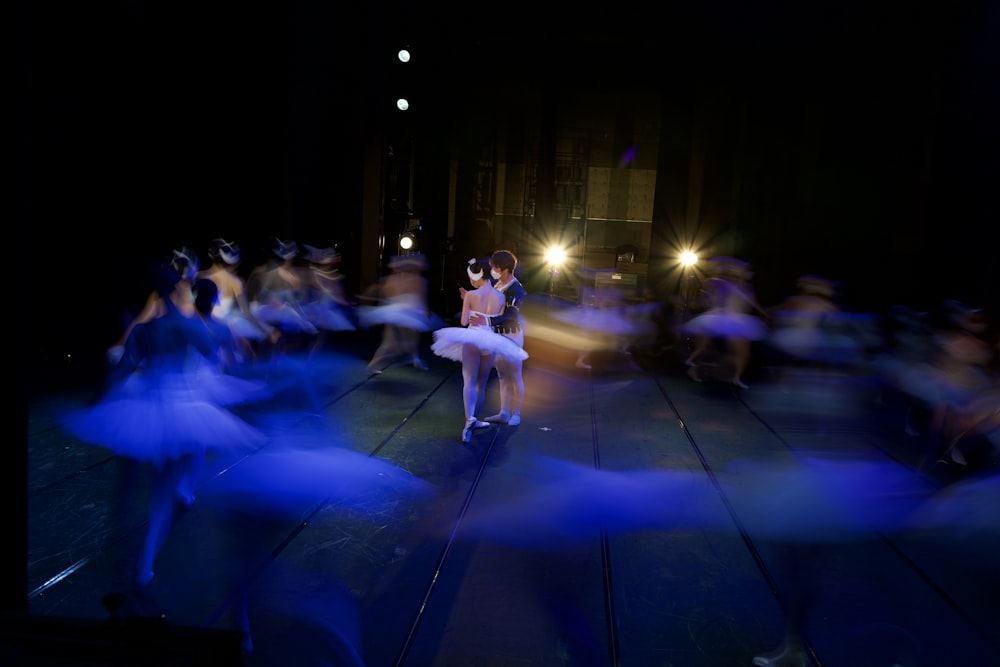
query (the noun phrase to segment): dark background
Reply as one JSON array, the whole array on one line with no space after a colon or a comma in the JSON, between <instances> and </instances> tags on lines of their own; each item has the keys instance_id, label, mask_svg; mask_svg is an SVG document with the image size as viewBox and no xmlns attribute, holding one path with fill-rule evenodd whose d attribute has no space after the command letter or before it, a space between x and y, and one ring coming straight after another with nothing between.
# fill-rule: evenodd
<instances>
[{"instance_id":1,"label":"dark background","mask_svg":"<svg viewBox=\"0 0 1000 667\"><path fill-rule=\"evenodd\" d=\"M18 239L23 358L59 364L94 361L121 332L123 311L138 307L149 291L146 264L182 244L201 250L216 236L239 239L250 266L261 257L272 236L346 248L344 269L350 276L360 248L365 140L384 129L384 100L393 82L387 63L398 40L411 41L423 57L414 79L423 86L419 121L424 141L448 143L449 128L474 115L489 116L494 98L546 94L551 101L585 88L614 95L623 89L655 92L669 99L672 142L689 140L686 127L711 119L706 157L741 174L742 217L730 223L742 256L753 261L763 302L777 301L800 271L823 272L845 282L849 305L872 311L900 302L930 309L949 296L997 310L996 250L998 161L998 12L996 3L972 0L932 3L847 3L707 2L576 4L504 3L495 7L309 2L254 4L132 1L103 3L19 3ZM732 194L728 183L705 185L707 202Z\"/></svg>"}]
</instances>

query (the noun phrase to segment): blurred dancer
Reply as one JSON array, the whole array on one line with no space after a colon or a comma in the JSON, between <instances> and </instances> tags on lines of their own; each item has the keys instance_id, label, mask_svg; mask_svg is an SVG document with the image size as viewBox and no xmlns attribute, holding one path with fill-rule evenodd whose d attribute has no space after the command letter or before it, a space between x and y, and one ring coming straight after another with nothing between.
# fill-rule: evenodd
<instances>
[{"instance_id":1,"label":"blurred dancer","mask_svg":"<svg viewBox=\"0 0 1000 667\"><path fill-rule=\"evenodd\" d=\"M465 412L465 422L461 437L463 443L470 442L473 430L488 427L489 423L478 420L476 416L485 395L486 384L496 358L501 357L506 361L522 360L528 356L523 348L507 337L497 334L488 324L470 325L470 318L474 313L484 317L498 317L503 313L505 298L486 278L487 265L470 258L466 270L473 290L459 289L463 304L460 319L462 327L445 327L434 332L434 343L430 346L436 355L462 362L463 382L463 401Z\"/></svg>"},{"instance_id":2,"label":"blurred dancer","mask_svg":"<svg viewBox=\"0 0 1000 667\"><path fill-rule=\"evenodd\" d=\"M197 385L210 401L222 406L232 406L259 401L270 397L272 393L264 382L242 378L237 375L243 363L238 353L236 340L228 324L216 318L214 313L218 305L218 288L212 280L201 277L194 282L192 289L196 313L208 330L215 357L200 356L193 365L192 373L197 373Z\"/></svg>"},{"instance_id":3,"label":"blurred dancer","mask_svg":"<svg viewBox=\"0 0 1000 667\"><path fill-rule=\"evenodd\" d=\"M391 273L363 294L361 298L378 299L378 305L359 305L359 323L366 328L383 325L382 339L367 367L374 373L380 374L386 366L403 357L419 370L429 370L420 356L419 345L421 333L438 329L443 322L431 313L428 302L428 280L421 274L427 267L426 258L421 254L414 254L394 256L389 264Z\"/></svg>"},{"instance_id":4,"label":"blurred dancer","mask_svg":"<svg viewBox=\"0 0 1000 667\"><path fill-rule=\"evenodd\" d=\"M433 498L434 490L429 483L382 459L353 451L336 430L325 429L286 437L249 457L245 457L206 484L199 501L219 523L221 558L209 559L221 564L218 576L232 591L231 619L244 634L243 647L246 652L261 653L261 664L284 664L288 662L288 636L296 636L295 664L363 666L361 636L354 594L328 572L274 561L273 545L258 538L325 506L351 511L352 518L382 522L404 505L401 501ZM263 613L264 641L258 644L251 635L252 613ZM266 629L266 621L295 618L294 626L278 632ZM303 599L302 589L314 591ZM299 591L295 596L288 596L289 589Z\"/></svg>"},{"instance_id":5,"label":"blurred dancer","mask_svg":"<svg viewBox=\"0 0 1000 667\"><path fill-rule=\"evenodd\" d=\"M999 387L1000 383L990 374L994 359L994 349L983 335L988 328L981 311L956 300L948 300L942 305L940 323L936 325L932 339L934 346L930 357L913 363L899 374L900 388L913 402L914 407L927 413L929 423L921 435L927 442L921 467L925 468L937 461L946 444L946 422L950 416L959 416L976 401ZM949 454L956 463L964 463L960 449L950 448Z\"/></svg>"},{"instance_id":6,"label":"blurred dancer","mask_svg":"<svg viewBox=\"0 0 1000 667\"><path fill-rule=\"evenodd\" d=\"M218 288L218 301L213 311L214 317L227 325L233 333L236 356L242 360L251 358L254 353L254 344L264 341L277 342L281 332L274 328L263 324L252 314L246 294L244 281L237 272L242 256L239 246L223 239L215 239L209 244L208 255L212 262L209 268L199 271L198 277L212 280Z\"/></svg>"},{"instance_id":7,"label":"blurred dancer","mask_svg":"<svg viewBox=\"0 0 1000 667\"><path fill-rule=\"evenodd\" d=\"M586 332L586 346L579 348L575 366L590 371L592 353L601 350L613 350L627 356L631 356L631 343L643 336L652 335L655 330L651 314L660 304L628 307L620 290L611 288L596 290L586 290L584 301L580 306L557 311L553 314L553 318Z\"/></svg>"},{"instance_id":8,"label":"blurred dancer","mask_svg":"<svg viewBox=\"0 0 1000 667\"><path fill-rule=\"evenodd\" d=\"M245 422L206 398L190 368L191 355L199 355L212 363L216 362L216 350L209 331L200 320L183 314L172 297L182 280L171 265L157 268L155 281L163 309L162 315L134 325L126 340L120 361L108 376L102 398L93 406L66 414L63 422L66 428L82 441L102 446L127 459L152 466L153 474L149 498L147 531L136 566L135 583L143 588L153 580L155 558L165 541L174 520L176 501L188 506L193 500L193 492L206 450L252 447L261 443L262 436Z\"/></svg>"},{"instance_id":9,"label":"blurred dancer","mask_svg":"<svg viewBox=\"0 0 1000 667\"><path fill-rule=\"evenodd\" d=\"M694 348L684 363L690 368L691 379L701 380L697 370L697 361L709 348L715 338L724 339L728 361L732 368L731 384L744 389L749 388L742 382L742 375L749 362L752 342L765 338L768 332L765 321L749 312L753 311L766 318L767 313L757 302L750 280L753 275L749 265L744 261L727 257L717 257L709 261L710 278L705 281L703 288L708 309L693 317L680 327L683 333L693 336L696 342Z\"/></svg>"},{"instance_id":10,"label":"blurred dancer","mask_svg":"<svg viewBox=\"0 0 1000 667\"><path fill-rule=\"evenodd\" d=\"M516 256L511 251L501 250L490 256L491 276L495 282L494 287L505 296L505 306L502 314L496 317L488 317L477 314L470 315L470 324L475 326L486 325L491 326L494 331L507 337L523 349L524 343L523 323L519 310L523 304L526 294L523 286L514 274L518 264ZM524 397L523 368L523 360L502 358L498 356L495 361L500 387L500 411L484 420L488 422L508 424L512 426L520 425L521 411Z\"/></svg>"},{"instance_id":11,"label":"blurred dancer","mask_svg":"<svg viewBox=\"0 0 1000 667\"><path fill-rule=\"evenodd\" d=\"M314 349L321 347L328 333L342 331L353 331L358 327L353 303L348 299L344 287L344 277L338 268L342 258L340 253L333 247L319 248L304 244L304 258L307 263L305 295L302 304L303 312L320 332L315 345Z\"/></svg>"},{"instance_id":12,"label":"blurred dancer","mask_svg":"<svg viewBox=\"0 0 1000 667\"><path fill-rule=\"evenodd\" d=\"M300 248L295 241L275 239L270 251L272 256L262 265L255 268L249 277L247 283L251 311L257 320L279 331L286 347L293 346L303 338L310 338L319 332L304 312L300 302L306 290L307 280L302 268L297 262Z\"/></svg>"},{"instance_id":13,"label":"blurred dancer","mask_svg":"<svg viewBox=\"0 0 1000 667\"><path fill-rule=\"evenodd\" d=\"M194 316L194 311L191 293L191 286L198 274L199 264L197 253L186 247L179 250L174 250L169 260L169 265L178 278L168 293L164 294L161 289L155 287L148 297L141 311L130 322L120 337L107 352L107 358L112 367L116 364L124 351L124 343L136 326L167 313L167 298L183 316ZM154 268L154 272L160 272L161 268Z\"/></svg>"}]
</instances>

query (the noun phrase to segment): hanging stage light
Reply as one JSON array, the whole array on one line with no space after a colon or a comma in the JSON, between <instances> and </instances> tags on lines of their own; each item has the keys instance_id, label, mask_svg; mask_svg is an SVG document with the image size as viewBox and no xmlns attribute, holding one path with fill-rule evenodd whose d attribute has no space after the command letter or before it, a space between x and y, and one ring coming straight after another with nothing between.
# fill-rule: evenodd
<instances>
[{"instance_id":1,"label":"hanging stage light","mask_svg":"<svg viewBox=\"0 0 1000 667\"><path fill-rule=\"evenodd\" d=\"M415 237L412 232L405 232L400 234L398 242L400 250L406 252L415 250L416 243Z\"/></svg>"},{"instance_id":2,"label":"hanging stage light","mask_svg":"<svg viewBox=\"0 0 1000 667\"><path fill-rule=\"evenodd\" d=\"M398 61L402 64L396 67L403 67L407 68L406 76L400 76L399 81L408 87L412 77L412 65L409 64L412 56L408 46L404 46L399 49L396 54ZM407 97L402 96L398 96L395 102L396 108L401 111L407 111L410 107L410 102Z\"/></svg>"}]
</instances>

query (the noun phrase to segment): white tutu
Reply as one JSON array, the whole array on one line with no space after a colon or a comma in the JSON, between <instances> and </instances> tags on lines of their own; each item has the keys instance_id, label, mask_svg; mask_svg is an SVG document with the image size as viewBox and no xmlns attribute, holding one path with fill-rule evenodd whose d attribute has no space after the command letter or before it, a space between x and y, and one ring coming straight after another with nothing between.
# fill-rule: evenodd
<instances>
[{"instance_id":1,"label":"white tutu","mask_svg":"<svg viewBox=\"0 0 1000 667\"><path fill-rule=\"evenodd\" d=\"M776 329L767 339L772 346L781 352L796 359L824 363L848 365L860 363L862 356L862 350L859 344L848 336L829 332L819 328L782 327Z\"/></svg>"},{"instance_id":2,"label":"white tutu","mask_svg":"<svg viewBox=\"0 0 1000 667\"><path fill-rule=\"evenodd\" d=\"M636 333L636 327L618 313L616 309L610 308L601 308L581 307L567 309L556 312L551 316L557 320L581 328L614 336L629 336Z\"/></svg>"},{"instance_id":3,"label":"white tutu","mask_svg":"<svg viewBox=\"0 0 1000 667\"><path fill-rule=\"evenodd\" d=\"M305 507L318 502L348 506L363 513L367 507L385 517L384 501L404 497L430 497L435 489L427 482L383 459L330 444L333 434L325 434L314 443L301 447L269 448L243 460L206 484L199 497L206 505L265 515L300 514Z\"/></svg>"},{"instance_id":4,"label":"white tutu","mask_svg":"<svg viewBox=\"0 0 1000 667\"><path fill-rule=\"evenodd\" d=\"M189 378L179 375L175 377L160 377L140 391L137 386L123 387L95 406L65 412L60 418L63 427L83 442L103 446L122 456L160 466L167 460L190 454L198 455L215 450L253 449L263 444L266 439L264 435L232 413L207 399L204 390L189 385Z\"/></svg>"},{"instance_id":5,"label":"white tutu","mask_svg":"<svg viewBox=\"0 0 1000 667\"><path fill-rule=\"evenodd\" d=\"M499 357L512 361L522 361L528 358L529 354L513 340L505 336L494 332L490 327L444 327L433 332L434 341L431 345L431 350L439 356L456 361L462 361L462 354L463 346L467 344L475 346L482 352L495 354Z\"/></svg>"},{"instance_id":6,"label":"white tutu","mask_svg":"<svg viewBox=\"0 0 1000 667\"><path fill-rule=\"evenodd\" d=\"M236 339L263 341L268 335L252 322L237 306L234 299L230 297L221 302L214 307L212 313L213 317L227 325Z\"/></svg>"},{"instance_id":7,"label":"white tutu","mask_svg":"<svg viewBox=\"0 0 1000 667\"><path fill-rule=\"evenodd\" d=\"M302 308L308 320L318 329L328 331L352 331L356 329L356 325L347 307L331 302L320 302L305 303Z\"/></svg>"},{"instance_id":8,"label":"white tutu","mask_svg":"<svg viewBox=\"0 0 1000 667\"><path fill-rule=\"evenodd\" d=\"M712 337L736 337L754 341L763 339L768 336L768 328L762 320L746 313L708 311L695 316L680 327L681 333L697 336Z\"/></svg>"},{"instance_id":9,"label":"white tutu","mask_svg":"<svg viewBox=\"0 0 1000 667\"><path fill-rule=\"evenodd\" d=\"M259 303L254 301L251 305L251 310L257 320L277 328L283 332L316 334L319 330L311 322L293 307L287 304Z\"/></svg>"},{"instance_id":10,"label":"white tutu","mask_svg":"<svg viewBox=\"0 0 1000 667\"><path fill-rule=\"evenodd\" d=\"M872 539L879 532L895 532L903 529L905 520L930 495L931 487L911 470L892 462L803 458L797 463L779 464L746 461L736 464L719 476L725 490L749 535L786 543L831 543Z\"/></svg>"},{"instance_id":11,"label":"white tutu","mask_svg":"<svg viewBox=\"0 0 1000 667\"><path fill-rule=\"evenodd\" d=\"M409 302L392 302L375 306L358 306L358 313L359 321L362 327L367 328L387 324L423 332L431 331L441 328L444 324L444 320L434 313L428 313L424 308L416 306Z\"/></svg>"}]
</instances>

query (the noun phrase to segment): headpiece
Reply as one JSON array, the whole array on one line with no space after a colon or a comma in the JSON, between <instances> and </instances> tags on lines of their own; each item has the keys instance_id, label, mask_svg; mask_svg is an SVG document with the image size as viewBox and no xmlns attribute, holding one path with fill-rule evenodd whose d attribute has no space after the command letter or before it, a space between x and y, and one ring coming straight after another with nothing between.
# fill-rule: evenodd
<instances>
[{"instance_id":1,"label":"headpiece","mask_svg":"<svg viewBox=\"0 0 1000 667\"><path fill-rule=\"evenodd\" d=\"M170 263L180 278L186 280L190 281L194 279L199 269L199 262L197 254L189 248L185 247L179 250L174 249Z\"/></svg>"},{"instance_id":2,"label":"headpiece","mask_svg":"<svg viewBox=\"0 0 1000 667\"><path fill-rule=\"evenodd\" d=\"M214 259L220 259L228 265L232 266L238 264L241 258L241 252L239 246L233 243L220 238L212 241L209 250L209 255Z\"/></svg>"},{"instance_id":3,"label":"headpiece","mask_svg":"<svg viewBox=\"0 0 1000 667\"><path fill-rule=\"evenodd\" d=\"M473 258L467 261L467 274L471 281L475 281L482 280L484 276L484 271L481 265L477 274L473 272L473 267L479 264L479 259Z\"/></svg>"},{"instance_id":4,"label":"headpiece","mask_svg":"<svg viewBox=\"0 0 1000 667\"><path fill-rule=\"evenodd\" d=\"M275 239L275 243L272 247L272 250L276 256L284 260L289 260L295 258L297 255L299 250L298 245L295 241L284 241L280 239Z\"/></svg>"},{"instance_id":5,"label":"headpiece","mask_svg":"<svg viewBox=\"0 0 1000 667\"><path fill-rule=\"evenodd\" d=\"M341 259L340 253L336 249L331 247L325 248L317 248L303 243L303 248L305 252L305 257L308 262L323 265L329 265Z\"/></svg>"}]
</instances>

